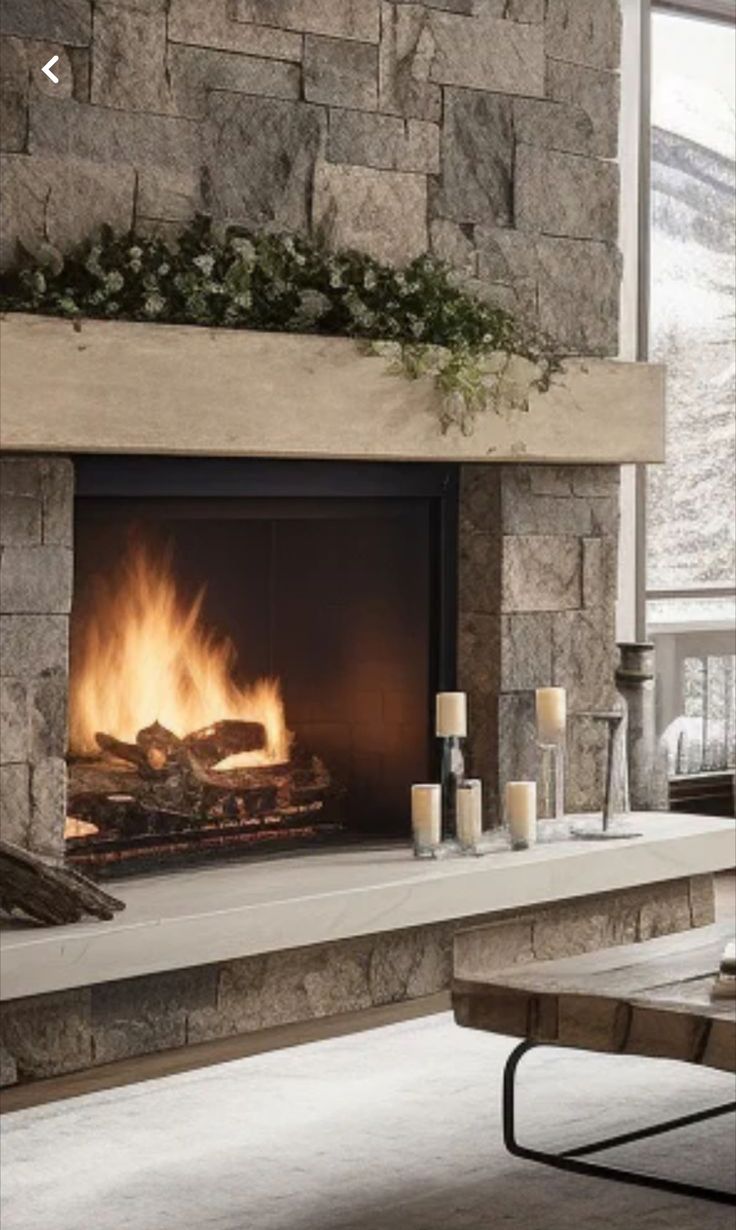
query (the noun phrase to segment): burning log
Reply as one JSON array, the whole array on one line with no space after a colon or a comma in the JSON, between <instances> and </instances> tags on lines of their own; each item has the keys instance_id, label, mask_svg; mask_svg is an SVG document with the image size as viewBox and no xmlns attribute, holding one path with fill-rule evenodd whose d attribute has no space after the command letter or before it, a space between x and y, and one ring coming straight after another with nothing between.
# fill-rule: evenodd
<instances>
[{"instance_id":1,"label":"burning log","mask_svg":"<svg viewBox=\"0 0 736 1230\"><path fill-rule=\"evenodd\" d=\"M215 765L233 755L264 750L267 742L265 728L262 723L233 720L221 720L203 729L187 735L184 740L184 745L194 753L199 762L208 767Z\"/></svg>"},{"instance_id":2,"label":"burning log","mask_svg":"<svg viewBox=\"0 0 736 1230\"><path fill-rule=\"evenodd\" d=\"M34 922L46 925L62 925L79 921L85 914L106 920L112 919L115 913L125 908L123 902L98 888L95 884L75 870L52 863L9 843L0 840L0 907L7 915L18 911Z\"/></svg>"}]
</instances>

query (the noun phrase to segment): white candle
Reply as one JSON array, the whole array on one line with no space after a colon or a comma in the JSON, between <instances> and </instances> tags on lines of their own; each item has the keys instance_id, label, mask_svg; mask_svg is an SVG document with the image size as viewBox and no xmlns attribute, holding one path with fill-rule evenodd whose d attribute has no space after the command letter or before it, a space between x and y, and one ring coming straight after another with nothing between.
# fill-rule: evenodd
<instances>
[{"instance_id":1,"label":"white candle","mask_svg":"<svg viewBox=\"0 0 736 1230\"><path fill-rule=\"evenodd\" d=\"M506 814L512 845L533 845L536 840L537 810L537 791L536 782L520 781L507 783L505 792Z\"/></svg>"},{"instance_id":2,"label":"white candle","mask_svg":"<svg viewBox=\"0 0 736 1230\"><path fill-rule=\"evenodd\" d=\"M463 692L443 692L436 695L436 735L442 737L454 736L459 737L465 737L467 733L467 695Z\"/></svg>"},{"instance_id":3,"label":"white candle","mask_svg":"<svg viewBox=\"0 0 736 1230\"><path fill-rule=\"evenodd\" d=\"M566 693L564 688L558 687L545 687L536 690L536 709L538 741L542 744L555 744L564 741L566 727Z\"/></svg>"},{"instance_id":4,"label":"white candle","mask_svg":"<svg viewBox=\"0 0 736 1230\"><path fill-rule=\"evenodd\" d=\"M411 799L412 827L415 843L420 846L426 847L438 845L441 839L441 785L432 783L430 784L416 784L411 786Z\"/></svg>"},{"instance_id":5,"label":"white candle","mask_svg":"<svg viewBox=\"0 0 736 1230\"><path fill-rule=\"evenodd\" d=\"M473 846L482 838L482 785L480 779L468 779L460 785L457 795L457 837L462 846Z\"/></svg>"}]
</instances>

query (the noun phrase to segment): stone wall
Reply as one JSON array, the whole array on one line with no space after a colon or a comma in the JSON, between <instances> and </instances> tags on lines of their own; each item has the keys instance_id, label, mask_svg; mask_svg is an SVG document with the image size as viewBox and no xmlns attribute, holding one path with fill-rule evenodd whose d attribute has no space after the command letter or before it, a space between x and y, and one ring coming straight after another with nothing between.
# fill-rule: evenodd
<instances>
[{"instance_id":1,"label":"stone wall","mask_svg":"<svg viewBox=\"0 0 736 1230\"><path fill-rule=\"evenodd\" d=\"M2 838L43 853L61 852L65 811L67 719L68 629L72 590L73 466L67 458L3 457L0 462L0 831Z\"/></svg>"},{"instance_id":2,"label":"stone wall","mask_svg":"<svg viewBox=\"0 0 736 1230\"><path fill-rule=\"evenodd\" d=\"M459 976L483 976L516 962L550 959L705 925L714 919L713 877L699 876L536 908L515 914L507 912L302 948L6 1002L0 1012L3 1048L0 1053L4 1084L40 1079L136 1056L252 1033L278 1025L314 1020L432 995L448 988L454 967Z\"/></svg>"},{"instance_id":3,"label":"stone wall","mask_svg":"<svg viewBox=\"0 0 736 1230\"><path fill-rule=\"evenodd\" d=\"M18 244L35 251L43 240L63 250L101 223L173 234L196 210L250 227L322 232L332 244L360 247L383 259L401 263L428 249L452 263L482 294L539 324L571 352L616 354L619 268L616 246L618 193L617 148L620 38L618 0L396 0L57 0L2 0L3 263L15 261ZM60 55L56 87L39 70L51 53Z\"/></svg>"},{"instance_id":4,"label":"stone wall","mask_svg":"<svg viewBox=\"0 0 736 1230\"><path fill-rule=\"evenodd\" d=\"M567 689L569 718L566 793L566 810L576 812L601 808L603 793L605 729L582 714L610 707L615 699L615 612L619 502L619 468L612 466L529 466L515 465L466 465L461 468L459 576L458 685L469 693L472 718L469 743L471 771L483 778L492 813L498 814L499 795L506 780L535 778L538 770L534 691L539 686L560 685Z\"/></svg>"}]
</instances>

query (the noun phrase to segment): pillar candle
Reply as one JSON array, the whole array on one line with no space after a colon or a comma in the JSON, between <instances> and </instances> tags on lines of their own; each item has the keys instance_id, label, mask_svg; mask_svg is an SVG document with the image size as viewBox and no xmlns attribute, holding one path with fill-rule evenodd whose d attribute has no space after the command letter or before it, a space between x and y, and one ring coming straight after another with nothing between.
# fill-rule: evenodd
<instances>
[{"instance_id":1,"label":"pillar candle","mask_svg":"<svg viewBox=\"0 0 736 1230\"><path fill-rule=\"evenodd\" d=\"M467 695L463 692L443 692L436 695L436 734L440 737L465 737L467 733Z\"/></svg>"},{"instance_id":2,"label":"pillar candle","mask_svg":"<svg viewBox=\"0 0 736 1230\"><path fill-rule=\"evenodd\" d=\"M480 779L468 779L458 788L457 805L457 837L461 845L468 846L474 845L482 838L482 785Z\"/></svg>"},{"instance_id":3,"label":"pillar candle","mask_svg":"<svg viewBox=\"0 0 736 1230\"><path fill-rule=\"evenodd\" d=\"M564 740L566 727L566 693L564 688L558 687L548 687L536 689L536 709L538 741L542 744L555 744Z\"/></svg>"},{"instance_id":4,"label":"pillar candle","mask_svg":"<svg viewBox=\"0 0 736 1230\"><path fill-rule=\"evenodd\" d=\"M533 845L536 840L537 808L537 793L536 782L519 781L507 783L505 792L506 814L512 845Z\"/></svg>"},{"instance_id":5,"label":"pillar candle","mask_svg":"<svg viewBox=\"0 0 736 1230\"><path fill-rule=\"evenodd\" d=\"M425 846L439 845L441 838L441 786L437 784L412 784L411 794L412 828L415 841L418 845Z\"/></svg>"}]
</instances>

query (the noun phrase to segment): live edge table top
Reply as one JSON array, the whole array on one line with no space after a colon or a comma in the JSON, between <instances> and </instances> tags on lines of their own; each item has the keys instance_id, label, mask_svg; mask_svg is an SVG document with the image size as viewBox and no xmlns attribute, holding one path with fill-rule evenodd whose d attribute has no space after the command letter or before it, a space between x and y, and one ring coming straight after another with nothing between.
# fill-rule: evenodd
<instances>
[{"instance_id":1,"label":"live edge table top","mask_svg":"<svg viewBox=\"0 0 736 1230\"><path fill-rule=\"evenodd\" d=\"M479 981L456 979L453 984L453 1004L456 1021L463 1026L524 1038L540 1043L604 1052L630 1054L680 1060L736 1072L736 1000L712 999L711 991L724 946L733 935L733 924L717 924L630 945L608 948L564 959L511 966Z\"/></svg>"}]
</instances>

